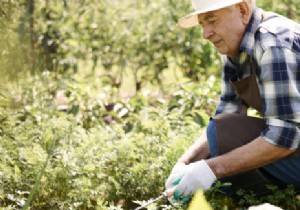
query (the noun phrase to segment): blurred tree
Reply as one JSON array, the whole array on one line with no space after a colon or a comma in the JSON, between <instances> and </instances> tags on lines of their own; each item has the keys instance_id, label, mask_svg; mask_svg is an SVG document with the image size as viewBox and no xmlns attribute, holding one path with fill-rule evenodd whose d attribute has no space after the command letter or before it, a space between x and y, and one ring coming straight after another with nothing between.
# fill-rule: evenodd
<instances>
[{"instance_id":1,"label":"blurred tree","mask_svg":"<svg viewBox=\"0 0 300 210\"><path fill-rule=\"evenodd\" d=\"M28 68L27 64L25 57L25 53L23 49L29 47L29 42L20 40L21 34L18 27L18 21L22 14L22 10L20 11L19 9L24 2L16 0L7 1L1 2L0 13L0 81L3 82L3 80L16 80L19 74L23 72Z\"/></svg>"},{"instance_id":2,"label":"blurred tree","mask_svg":"<svg viewBox=\"0 0 300 210\"><path fill-rule=\"evenodd\" d=\"M34 19L35 1L33 0L27 0L26 3L27 10L26 11L26 19L28 22L29 27L28 28L28 33L30 42L29 55L28 54L29 60L29 64L31 64L30 69L31 71L35 71L36 69L36 60L35 45L36 41L35 38L36 36L34 30L34 24L35 20Z\"/></svg>"},{"instance_id":3,"label":"blurred tree","mask_svg":"<svg viewBox=\"0 0 300 210\"><path fill-rule=\"evenodd\" d=\"M177 25L178 18L192 11L190 0L179 2L175 0L157 0L147 1L137 0L133 1L127 0L121 2L104 0L75 0L71 1L49 0L41 0L37 2L33 0L12 0L2 3L0 10L1 23L1 40L2 63L6 62L3 68L10 69L26 68L32 72L51 71L63 73L69 70L77 71L79 62L84 61L91 64L90 72L94 74L101 67L105 69L104 73L110 80L112 86L120 88L123 82L125 73L130 73L134 79L133 83L138 92L146 83L158 84L162 88L164 84L163 72L167 69L174 68L180 68L185 76L194 81L199 81L213 73L219 75L220 60L217 52L209 42L201 38L201 28L197 27L183 31ZM295 20L299 20L300 5L297 0L264 0L256 3L265 9L277 12ZM8 60L10 56L13 61L17 56L20 66Z\"/></svg>"},{"instance_id":4,"label":"blurred tree","mask_svg":"<svg viewBox=\"0 0 300 210\"><path fill-rule=\"evenodd\" d=\"M271 11L276 12L289 18L294 20L299 21L300 19L300 7L299 0L281 0L283 1L275 0L265 0L263 1L257 1L257 5L267 10Z\"/></svg>"}]
</instances>

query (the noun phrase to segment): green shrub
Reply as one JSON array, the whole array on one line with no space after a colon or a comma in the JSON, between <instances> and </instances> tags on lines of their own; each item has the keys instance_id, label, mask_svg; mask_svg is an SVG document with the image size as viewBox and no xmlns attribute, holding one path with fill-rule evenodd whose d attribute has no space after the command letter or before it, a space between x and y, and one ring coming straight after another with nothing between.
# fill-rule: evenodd
<instances>
[{"instance_id":1,"label":"green shrub","mask_svg":"<svg viewBox=\"0 0 300 210\"><path fill-rule=\"evenodd\" d=\"M203 119L202 123L196 123L195 116L188 113L183 113L178 106L170 108L170 104L164 98L158 99L151 96L137 96L135 100L115 101L114 97L102 99L94 92L98 85L90 84L90 89L86 88L87 84L74 78L54 80L52 74L45 74L39 77L32 78L28 81L20 84L20 88L13 90L16 97L11 99L14 106L2 106L1 114L0 152L1 160L0 167L1 184L5 187L1 188L0 206L7 208L17 209L29 206L33 209L87 209L108 208L121 203L126 210L135 206L134 201L147 199L160 194L163 190L165 180L172 166L176 160L197 136L207 119ZM63 91L66 108L62 109L55 103L58 91ZM119 121L105 122L101 110L106 114L118 117ZM113 109L109 111L104 108L107 103L113 104ZM120 114L122 109L126 109L126 115ZM74 106L78 107L77 112L72 111ZM197 108L191 104L190 109ZM92 118L97 119L90 123Z\"/></svg>"},{"instance_id":2,"label":"green shrub","mask_svg":"<svg viewBox=\"0 0 300 210\"><path fill-rule=\"evenodd\" d=\"M11 94L1 94L0 101L5 99L1 96L9 96L0 107L0 185L0 207L6 209L78 209L132 209L142 202L158 196L163 192L165 182L173 166L181 154L192 144L207 123L210 115L214 112L213 108L219 89L213 77L200 84L189 83L169 87L167 97L158 97L148 94L138 94L135 98L124 99L118 98L113 88L104 89L99 80L80 79L76 76L68 78L60 77L50 74L45 74L20 83L19 87L10 90ZM239 205L223 194L216 187L206 194L209 201L217 210ZM282 198L276 191L275 197L267 197L266 200L276 199L281 206L287 206L292 209L299 206L299 201L293 197L295 192L289 191L284 193ZM163 209L173 209L165 200L156 205ZM58 104L57 97L58 92L63 93L62 100ZM285 199L294 203L288 204L284 203ZM247 201L251 201L250 197L244 194ZM112 116L108 122L106 116ZM241 207L247 203L240 203Z\"/></svg>"}]
</instances>

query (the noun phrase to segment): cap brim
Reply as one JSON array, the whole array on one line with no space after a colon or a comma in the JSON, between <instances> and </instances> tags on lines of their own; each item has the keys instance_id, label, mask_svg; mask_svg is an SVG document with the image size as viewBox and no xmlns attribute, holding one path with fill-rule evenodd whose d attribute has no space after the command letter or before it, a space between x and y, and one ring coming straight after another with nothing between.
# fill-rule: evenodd
<instances>
[{"instance_id":1,"label":"cap brim","mask_svg":"<svg viewBox=\"0 0 300 210\"><path fill-rule=\"evenodd\" d=\"M204 9L197 10L194 12L188 15L183 17L178 20L178 25L182 28L188 28L193 27L199 24L198 15L201 14L212 11L218 10L226 7L232 5L242 2L244 0L233 0L229 2L227 1L222 1L225 2L217 5L214 5L208 8Z\"/></svg>"},{"instance_id":2,"label":"cap brim","mask_svg":"<svg viewBox=\"0 0 300 210\"><path fill-rule=\"evenodd\" d=\"M202 12L197 12L199 11L192 13L179 19L178 21L178 25L182 28L188 28L193 27L199 24L198 15L198 14L202 14Z\"/></svg>"}]
</instances>

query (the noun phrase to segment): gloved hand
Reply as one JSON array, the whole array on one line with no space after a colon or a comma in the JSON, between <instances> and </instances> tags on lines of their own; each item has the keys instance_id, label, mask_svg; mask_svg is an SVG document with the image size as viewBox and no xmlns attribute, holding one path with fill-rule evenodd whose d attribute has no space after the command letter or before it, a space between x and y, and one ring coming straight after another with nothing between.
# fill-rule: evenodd
<instances>
[{"instance_id":1,"label":"gloved hand","mask_svg":"<svg viewBox=\"0 0 300 210\"><path fill-rule=\"evenodd\" d=\"M181 177L185 174L187 167L187 165L183 163L177 163L173 168L165 184L165 188L168 190L171 189L177 185L178 183L175 184L174 181L175 181L180 177Z\"/></svg>"},{"instance_id":2,"label":"gloved hand","mask_svg":"<svg viewBox=\"0 0 300 210\"><path fill-rule=\"evenodd\" d=\"M174 191L175 187L172 190L171 188L172 194L172 196L168 198L168 199L172 205L173 205L179 202L179 203L184 204L188 203L191 199L191 196L190 195L186 196L180 196L178 192L179 191ZM178 185L184 175L183 175L179 177L173 181L174 186L175 185Z\"/></svg>"},{"instance_id":3,"label":"gloved hand","mask_svg":"<svg viewBox=\"0 0 300 210\"><path fill-rule=\"evenodd\" d=\"M176 188L175 193L174 191L174 196L185 196L194 194L198 189L208 190L211 186L216 180L216 176L208 165L205 160L201 160L190 164L187 166L186 171L183 176Z\"/></svg>"}]
</instances>

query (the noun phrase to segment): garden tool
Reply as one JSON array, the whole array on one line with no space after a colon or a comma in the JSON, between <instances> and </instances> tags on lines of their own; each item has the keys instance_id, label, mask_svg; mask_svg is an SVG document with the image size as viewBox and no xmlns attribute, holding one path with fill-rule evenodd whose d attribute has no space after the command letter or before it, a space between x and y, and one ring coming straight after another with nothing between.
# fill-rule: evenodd
<instances>
[{"instance_id":1,"label":"garden tool","mask_svg":"<svg viewBox=\"0 0 300 210\"><path fill-rule=\"evenodd\" d=\"M136 210L138 210L143 209L152 204L155 203L160 200L164 198L166 198L172 195L173 193L174 192L167 191L167 190L163 192L160 196L149 202L135 209ZM172 194L170 194L171 192Z\"/></svg>"},{"instance_id":2,"label":"garden tool","mask_svg":"<svg viewBox=\"0 0 300 210\"><path fill-rule=\"evenodd\" d=\"M135 209L136 210L138 210L143 209L152 204L155 203L160 200L164 198L168 198L168 199L173 206L174 204L174 200L171 198L174 194L174 199L178 201L182 204L187 203L191 200L191 196L187 195L189 196L181 197L180 194L179 196L177 191L176 193L176 187L174 187L171 189L165 190L160 196L149 202ZM181 176L174 180L173 184L176 185L180 182L183 176Z\"/></svg>"},{"instance_id":3,"label":"garden tool","mask_svg":"<svg viewBox=\"0 0 300 210\"><path fill-rule=\"evenodd\" d=\"M176 200L180 202L182 204L189 202L191 199L191 197L190 196L182 197L178 196L180 195L176 195L176 191L175 190L176 188L175 186L174 188L167 190L164 191L160 196L149 202L135 209L136 210L144 209L145 208L154 203L155 203L160 200L164 198L168 198L171 204L174 206L175 204L172 198L171 198L173 195L174 194ZM176 180L176 183L180 181L181 177L180 178ZM174 190L175 191L175 195L174 192Z\"/></svg>"}]
</instances>

